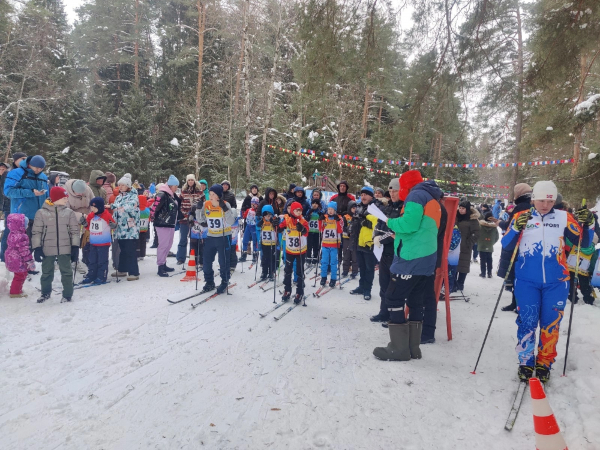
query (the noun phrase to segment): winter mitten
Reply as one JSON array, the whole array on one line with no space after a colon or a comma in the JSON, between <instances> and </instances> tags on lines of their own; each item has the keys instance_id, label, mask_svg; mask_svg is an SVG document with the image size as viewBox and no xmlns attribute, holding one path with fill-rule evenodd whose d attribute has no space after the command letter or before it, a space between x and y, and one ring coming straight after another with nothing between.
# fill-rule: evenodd
<instances>
[{"instance_id":1,"label":"winter mitten","mask_svg":"<svg viewBox=\"0 0 600 450\"><path fill-rule=\"evenodd\" d=\"M219 205L223 211L228 211L229 209L224 200L220 199L219 201Z\"/></svg>"},{"instance_id":2,"label":"winter mitten","mask_svg":"<svg viewBox=\"0 0 600 450\"><path fill-rule=\"evenodd\" d=\"M71 249L71 261L74 263L78 261L79 251L79 247L77 246L72 246Z\"/></svg>"},{"instance_id":3,"label":"winter mitten","mask_svg":"<svg viewBox=\"0 0 600 450\"><path fill-rule=\"evenodd\" d=\"M369 222L371 221L365 219L365 220L362 221L361 226L368 228L368 229L372 229L372 222Z\"/></svg>"},{"instance_id":4,"label":"winter mitten","mask_svg":"<svg viewBox=\"0 0 600 450\"><path fill-rule=\"evenodd\" d=\"M298 222L296 226L296 230L300 232L300 233L304 233L305 229L306 230L304 226L299 222Z\"/></svg>"},{"instance_id":5,"label":"winter mitten","mask_svg":"<svg viewBox=\"0 0 600 450\"><path fill-rule=\"evenodd\" d=\"M117 223L112 221L110 221L109 223L109 227L112 231L113 230L117 228Z\"/></svg>"},{"instance_id":6,"label":"winter mitten","mask_svg":"<svg viewBox=\"0 0 600 450\"><path fill-rule=\"evenodd\" d=\"M81 215L79 222L82 226L87 226L87 220L85 216L83 215Z\"/></svg>"},{"instance_id":7,"label":"winter mitten","mask_svg":"<svg viewBox=\"0 0 600 450\"><path fill-rule=\"evenodd\" d=\"M42 262L42 261L45 256L41 247L40 247L33 249L34 253L34 258L36 262Z\"/></svg>"}]
</instances>

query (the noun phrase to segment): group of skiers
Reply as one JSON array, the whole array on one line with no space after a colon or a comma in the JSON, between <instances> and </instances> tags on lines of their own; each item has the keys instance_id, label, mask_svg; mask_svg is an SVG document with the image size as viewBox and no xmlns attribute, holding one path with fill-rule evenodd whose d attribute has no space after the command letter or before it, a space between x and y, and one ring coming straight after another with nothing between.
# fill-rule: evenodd
<instances>
[{"instance_id":1,"label":"group of skiers","mask_svg":"<svg viewBox=\"0 0 600 450\"><path fill-rule=\"evenodd\" d=\"M261 280L273 280L279 267L284 264L283 303L292 298L292 279L296 283L295 304L305 299L305 269L320 265L320 285L334 288L344 277L359 278L359 285L349 293L370 300L375 271L379 270L380 311L370 319L381 323L389 329L390 343L373 351L378 359L402 361L421 358L420 344L435 342L436 314L435 278L442 265L445 231L449 224L442 191L434 180L424 180L419 170L411 170L390 181L387 190L363 186L356 199L345 180L337 184L338 193L325 203L321 190L314 188L308 199L304 188L292 183L283 195L269 186L260 197L258 185L252 185L237 214L237 201L228 180L208 187L207 181L188 174L183 187L173 174L165 182L145 188L126 174L118 180L94 169L88 182L69 178L65 172L50 172L50 179L44 174L45 158L15 153L12 170L2 172L0 197L7 224L2 240L2 258L13 275L10 297L24 297L22 288L28 273L36 273L35 262L41 262L41 303L50 297L56 263L61 274L63 300L70 301L74 290L72 264L79 264L80 248L85 276L80 285L107 283L110 245L116 277L125 277L129 281L139 280L138 259L143 258L153 225L159 277L167 277L174 269L166 264L177 228L180 233L175 260L182 265L193 248L196 254L196 265L203 270L205 284L202 291L225 292L237 263L238 233L242 227L241 263L250 255L261 264ZM597 256L597 217L584 206L570 213L552 181L538 181L533 188L523 183L515 185L515 204L495 211L485 204L478 209L464 198L459 203L448 257L451 285L444 288L463 291L475 245L480 259L481 277L492 277L492 248L499 239L498 226L503 233L498 274L513 293L513 304L503 309L517 310L519 377L530 378L534 372L545 382L556 356L559 327L569 293L581 289L586 303L593 303L593 286L600 284ZM219 259L220 283L217 288L212 264ZM535 334L539 322L540 332L538 353L535 357ZM579 287L572 283L577 270Z\"/></svg>"}]
</instances>

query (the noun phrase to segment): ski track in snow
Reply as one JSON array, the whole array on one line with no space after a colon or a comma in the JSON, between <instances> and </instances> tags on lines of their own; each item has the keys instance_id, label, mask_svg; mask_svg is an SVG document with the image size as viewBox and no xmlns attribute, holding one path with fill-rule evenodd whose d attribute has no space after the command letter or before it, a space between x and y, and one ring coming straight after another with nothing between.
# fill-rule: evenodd
<instances>
[{"instance_id":1,"label":"ski track in snow","mask_svg":"<svg viewBox=\"0 0 600 450\"><path fill-rule=\"evenodd\" d=\"M196 283L180 283L180 277L158 278L152 257L140 262L141 280L76 290L71 304L60 304L59 292L44 304L37 305L39 275L26 284L27 299L9 299L4 285L0 305L0 448L7 449L316 449L531 449L535 445L529 394L525 400L512 433L503 429L516 388L516 314L498 311L476 375L471 374L502 280L478 278L479 267L472 264L465 291L472 301L452 301L453 341L446 340L445 307L440 303L436 344L422 346L423 360L407 362L385 362L374 359L372 349L389 343L388 330L368 320L379 308L377 275L370 303L348 293L358 284L354 280L320 298L308 297L307 308L298 307L277 323L272 319L282 308L262 319L258 315L272 307L273 293L245 287L254 280L254 271L241 274L240 264L232 280L237 283L230 296L221 295L192 310L191 305L205 295L172 306L165 301L192 292ZM578 304L575 311L567 377L561 377L568 324L568 307L562 325L557 361L546 393L570 449L600 449L600 406L599 307ZM504 293L500 306L510 302L510 293ZM498 264L499 243L493 261ZM309 295L316 290L307 282ZM53 285L60 290L58 277Z\"/></svg>"}]
</instances>

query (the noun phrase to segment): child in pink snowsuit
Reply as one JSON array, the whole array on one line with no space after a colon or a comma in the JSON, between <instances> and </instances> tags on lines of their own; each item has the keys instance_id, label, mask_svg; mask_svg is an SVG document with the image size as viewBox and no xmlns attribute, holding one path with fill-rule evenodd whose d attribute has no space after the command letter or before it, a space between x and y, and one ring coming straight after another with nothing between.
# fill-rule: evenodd
<instances>
[{"instance_id":1,"label":"child in pink snowsuit","mask_svg":"<svg viewBox=\"0 0 600 450\"><path fill-rule=\"evenodd\" d=\"M7 248L5 258L7 270L14 273L14 277L10 289L10 298L26 297L22 289L27 276L28 272L35 270L35 263L29 249L29 239L26 233L28 220L24 214L14 213L7 216L7 226L10 231L7 243Z\"/></svg>"}]
</instances>

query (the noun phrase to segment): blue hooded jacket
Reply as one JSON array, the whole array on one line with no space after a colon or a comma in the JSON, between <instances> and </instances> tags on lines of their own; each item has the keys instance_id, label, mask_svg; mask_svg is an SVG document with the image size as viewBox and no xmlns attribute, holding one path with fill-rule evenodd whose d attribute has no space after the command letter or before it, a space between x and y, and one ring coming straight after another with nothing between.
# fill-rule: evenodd
<instances>
[{"instance_id":1,"label":"blue hooded jacket","mask_svg":"<svg viewBox=\"0 0 600 450\"><path fill-rule=\"evenodd\" d=\"M11 213L20 213L25 215L29 220L33 220L37 211L41 209L48 196L49 189L47 176L43 173L36 174L33 170L27 167L30 157L19 164L19 168L11 170L7 175L4 187L4 194L11 199ZM36 197L33 191L35 189L40 190L47 190L44 194Z\"/></svg>"},{"instance_id":2,"label":"blue hooded jacket","mask_svg":"<svg viewBox=\"0 0 600 450\"><path fill-rule=\"evenodd\" d=\"M492 213L494 217L494 218L499 219L502 212L501 201L497 199L492 209Z\"/></svg>"}]
</instances>

